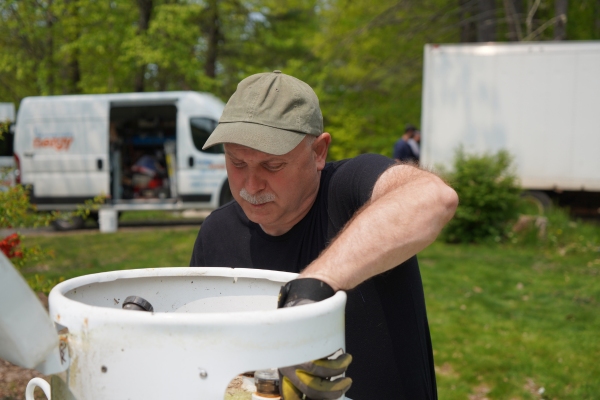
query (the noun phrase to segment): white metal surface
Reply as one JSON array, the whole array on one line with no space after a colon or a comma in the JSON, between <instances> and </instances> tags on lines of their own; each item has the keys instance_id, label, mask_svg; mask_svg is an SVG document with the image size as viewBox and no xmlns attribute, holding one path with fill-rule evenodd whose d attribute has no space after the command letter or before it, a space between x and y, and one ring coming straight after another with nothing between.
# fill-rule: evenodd
<instances>
[{"instance_id":1,"label":"white metal surface","mask_svg":"<svg viewBox=\"0 0 600 400\"><path fill-rule=\"evenodd\" d=\"M13 103L1 102L0 103L0 122L14 122L15 118L15 107Z\"/></svg>"},{"instance_id":2,"label":"white metal surface","mask_svg":"<svg viewBox=\"0 0 600 400\"><path fill-rule=\"evenodd\" d=\"M600 159L598 152L600 145L600 42L572 42L550 43L539 43L460 45L425 45L422 121L422 140L421 163L429 166L442 165L450 167L456 149L461 144L468 153L494 152L505 148L514 156L518 175L524 188L600 191Z\"/></svg>"},{"instance_id":3,"label":"white metal surface","mask_svg":"<svg viewBox=\"0 0 600 400\"><path fill-rule=\"evenodd\" d=\"M281 284L294 278L295 274L274 271L222 268L167 268L157 269L117 271L80 277L63 282L54 288L49 297L51 318L59 325L68 328L68 353L65 358L68 368L62 389L52 392L55 399L190 399L223 399L226 388L231 379L242 372L291 365L326 356L345 346L344 331L344 310L346 295L342 291L322 302L293 308L276 310L276 300ZM154 306L154 313L123 310L121 302L130 295L142 296Z\"/></svg>"},{"instance_id":4,"label":"white metal surface","mask_svg":"<svg viewBox=\"0 0 600 400\"><path fill-rule=\"evenodd\" d=\"M3 253L0 250L0 358L27 368L33 368L45 360L46 356L58 345L58 339L54 325L49 319L48 315L36 296Z\"/></svg>"}]
</instances>

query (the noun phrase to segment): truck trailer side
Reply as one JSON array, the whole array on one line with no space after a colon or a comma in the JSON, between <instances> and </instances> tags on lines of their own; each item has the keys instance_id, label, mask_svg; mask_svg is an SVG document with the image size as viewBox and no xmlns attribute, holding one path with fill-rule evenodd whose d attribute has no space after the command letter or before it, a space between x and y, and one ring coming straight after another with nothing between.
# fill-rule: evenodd
<instances>
[{"instance_id":1,"label":"truck trailer side","mask_svg":"<svg viewBox=\"0 0 600 400\"><path fill-rule=\"evenodd\" d=\"M598 215L600 203L600 42L546 42L542 43L500 43L468 45L426 45L424 53L424 70L422 116L422 143L421 160L424 165L450 167L456 150L460 145L467 153L476 154L489 153L504 149L514 156L516 170L524 189L546 194L562 205L567 205L580 214Z\"/></svg>"}]
</instances>

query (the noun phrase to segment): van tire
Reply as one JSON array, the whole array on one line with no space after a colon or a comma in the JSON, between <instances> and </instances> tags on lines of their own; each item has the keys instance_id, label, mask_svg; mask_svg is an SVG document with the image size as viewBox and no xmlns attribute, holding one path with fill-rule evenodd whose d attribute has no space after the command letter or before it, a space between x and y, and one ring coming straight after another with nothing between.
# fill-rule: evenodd
<instances>
[{"instance_id":1,"label":"van tire","mask_svg":"<svg viewBox=\"0 0 600 400\"><path fill-rule=\"evenodd\" d=\"M221 189L219 201L219 206L223 206L223 205L228 203L234 199L230 189L230 187L227 179L226 179Z\"/></svg>"},{"instance_id":2,"label":"van tire","mask_svg":"<svg viewBox=\"0 0 600 400\"><path fill-rule=\"evenodd\" d=\"M52 227L57 231L64 231L82 229L85 225L85 220L80 216L72 216L67 218L60 218L56 219L51 222Z\"/></svg>"}]
</instances>

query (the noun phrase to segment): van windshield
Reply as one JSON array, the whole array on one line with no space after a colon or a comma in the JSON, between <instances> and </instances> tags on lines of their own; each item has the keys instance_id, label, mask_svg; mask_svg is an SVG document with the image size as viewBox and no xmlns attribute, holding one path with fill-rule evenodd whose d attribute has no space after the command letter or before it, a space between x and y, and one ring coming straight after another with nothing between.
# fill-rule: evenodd
<instances>
[{"instance_id":1,"label":"van windshield","mask_svg":"<svg viewBox=\"0 0 600 400\"><path fill-rule=\"evenodd\" d=\"M214 130L218 124L217 121L207 118L198 117L196 118L191 118L190 123L192 136L195 147L199 150L207 153L218 153L216 154L224 153L224 149L222 144L216 145L204 150L202 150L202 147L205 143L210 135Z\"/></svg>"}]
</instances>

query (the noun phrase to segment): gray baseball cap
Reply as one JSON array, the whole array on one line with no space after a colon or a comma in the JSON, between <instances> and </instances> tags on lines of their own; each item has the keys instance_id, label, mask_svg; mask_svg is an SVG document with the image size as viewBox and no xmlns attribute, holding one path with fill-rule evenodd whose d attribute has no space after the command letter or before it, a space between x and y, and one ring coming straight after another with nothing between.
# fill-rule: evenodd
<instances>
[{"instance_id":1,"label":"gray baseball cap","mask_svg":"<svg viewBox=\"0 0 600 400\"><path fill-rule=\"evenodd\" d=\"M234 143L249 147L269 154L278 155L286 154L295 148L303 139L307 135L319 136L323 131L323 121L318 99L312 88L303 81L275 70L271 73L262 73L253 75L246 78L239 83L236 91L231 97L226 105L218 125L204 145L203 149L222 143Z\"/></svg>"}]
</instances>

